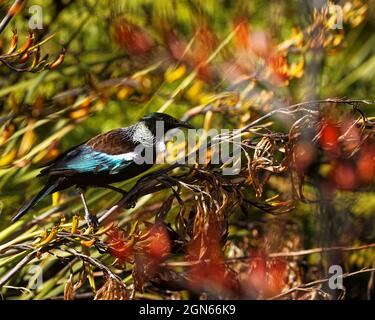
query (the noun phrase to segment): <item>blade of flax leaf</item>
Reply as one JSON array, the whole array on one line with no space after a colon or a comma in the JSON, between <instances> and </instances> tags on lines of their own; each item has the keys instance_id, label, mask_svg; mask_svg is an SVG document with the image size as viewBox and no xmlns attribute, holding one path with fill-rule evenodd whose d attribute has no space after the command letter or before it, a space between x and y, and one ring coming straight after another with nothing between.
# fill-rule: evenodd
<instances>
[{"instance_id":1,"label":"blade of flax leaf","mask_svg":"<svg viewBox=\"0 0 375 320\"><path fill-rule=\"evenodd\" d=\"M64 77L74 76L81 70L83 66L72 65L68 65L63 67L63 69L54 71L48 70L48 74L44 80L44 82L52 82L64 79ZM30 88L37 80L37 78L34 78L26 80L21 80L15 84L0 88L0 97L3 97L13 92L19 92L26 89ZM84 67L88 70L94 67L105 63L109 60L115 60L122 59L123 55L114 54L112 53L106 54L108 55L103 54L98 58L96 60L89 63Z\"/></svg>"},{"instance_id":2,"label":"blade of flax leaf","mask_svg":"<svg viewBox=\"0 0 375 320\"><path fill-rule=\"evenodd\" d=\"M75 127L73 124L68 124L61 129L56 132L40 143L30 151L24 156L17 160L15 164L22 162L24 160L30 159L39 152L45 149L55 140L63 137L64 136Z\"/></svg>"},{"instance_id":3,"label":"blade of flax leaf","mask_svg":"<svg viewBox=\"0 0 375 320\"><path fill-rule=\"evenodd\" d=\"M176 96L180 94L180 92L187 88L196 77L198 73L196 68L187 76L173 92L170 96L170 97L158 110L158 112L164 112L174 103ZM238 29L238 27L236 27L219 45L214 52L210 55L208 59L201 64L200 66L207 64L209 64L220 52L226 45L228 45L235 35Z\"/></svg>"},{"instance_id":4,"label":"blade of flax leaf","mask_svg":"<svg viewBox=\"0 0 375 320\"><path fill-rule=\"evenodd\" d=\"M342 80L340 82L337 87L340 91L344 92L346 88L347 88L355 82L361 79L371 79L373 76L375 72L375 55L369 58L349 74Z\"/></svg>"}]
</instances>

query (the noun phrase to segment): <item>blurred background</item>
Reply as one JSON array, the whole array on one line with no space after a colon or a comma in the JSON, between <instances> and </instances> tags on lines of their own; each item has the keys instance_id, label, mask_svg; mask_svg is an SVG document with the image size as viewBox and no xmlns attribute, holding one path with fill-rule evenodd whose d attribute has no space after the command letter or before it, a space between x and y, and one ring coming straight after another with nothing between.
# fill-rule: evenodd
<instances>
[{"instance_id":1,"label":"blurred background","mask_svg":"<svg viewBox=\"0 0 375 320\"><path fill-rule=\"evenodd\" d=\"M188 120L198 128L242 128L268 112L299 103L332 98L344 98L375 101L375 2L362 0L325 1L279 0L228 1L224 0L82 0L20 1L20 9L0 35L0 247L26 232L49 231L55 222L34 224L28 229L27 224L35 217L59 205L56 217L64 213L66 222L83 209L73 189L44 200L22 223L9 230L11 215L44 184L35 177L42 166L56 157L58 153L82 142L96 134L115 128L128 126L150 111L161 111ZM360 137L373 135L372 121L374 104L361 104L361 113L353 114L351 106L332 102L319 109L319 124L304 127L294 152L296 164L294 177L274 171L260 174L258 184L249 178L249 187L243 191L252 201L236 208L226 221L227 235L219 250L225 259L238 261L225 270L215 266L213 284L224 274L232 273L247 286L236 292L229 283L223 284L231 298L271 298L306 283L327 277L329 267L335 263L348 272L374 267L375 256L373 247L358 250L349 248L375 243L375 196L373 187L374 161L373 144L365 142ZM313 290L296 290L282 298L321 299L328 298L363 299L373 296L372 272L366 272L344 279L345 290L331 290L325 281ZM17 33L19 50L27 41L30 24L41 8L42 28L32 30L34 45L40 46L39 61L32 55L7 56ZM155 280L137 297L175 299L208 296L205 290L193 293L188 290L166 291L152 287L159 281ZM122 214L125 218L132 214L145 215L144 221L155 221L148 213L159 207L170 195L163 191L155 197L142 198L136 207ZM64 295L64 279L69 277L68 268L51 287L32 294L6 290L5 296L29 298L48 298ZM111 206L120 197L104 190L88 190L89 206L95 213ZM294 120L288 114L272 117L270 132L281 132L291 139ZM47 279L54 279L63 264L52 259L43 264ZM276 260L268 254L294 252L315 248L319 251ZM0 257L0 273L5 275L19 258ZM279 212L266 213L253 203L260 200L270 206L273 200ZM132 284L132 266L119 273L126 284ZM368 126L353 130L362 112L369 120ZM0 17L5 17L13 0L0 2ZM219 293L222 288L211 285L209 292ZM306 104L306 109L316 111L317 104ZM303 196L296 180L305 185ZM174 230L173 219L165 218ZM321 197L325 201L304 201ZM318 248L346 248L325 251ZM178 211L176 200L172 216ZM319 128L319 140L313 140ZM91 291L83 285L83 292ZM237 259L244 256L255 259ZM281 163L279 154L274 158ZM129 188L134 182L123 186Z\"/></svg>"}]
</instances>

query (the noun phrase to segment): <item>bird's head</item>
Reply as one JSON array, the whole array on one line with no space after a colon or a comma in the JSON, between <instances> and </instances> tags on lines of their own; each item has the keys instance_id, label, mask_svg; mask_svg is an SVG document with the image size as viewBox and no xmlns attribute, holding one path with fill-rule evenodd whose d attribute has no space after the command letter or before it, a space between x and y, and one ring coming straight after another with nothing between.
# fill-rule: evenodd
<instances>
[{"instance_id":1,"label":"bird's head","mask_svg":"<svg viewBox=\"0 0 375 320\"><path fill-rule=\"evenodd\" d=\"M154 113L150 113L146 115L140 119L140 122L143 122L151 132L155 135L157 126L162 124L163 125L164 133L168 131L169 130L176 128L193 128L190 124L184 121L181 121L167 114L155 112Z\"/></svg>"}]
</instances>

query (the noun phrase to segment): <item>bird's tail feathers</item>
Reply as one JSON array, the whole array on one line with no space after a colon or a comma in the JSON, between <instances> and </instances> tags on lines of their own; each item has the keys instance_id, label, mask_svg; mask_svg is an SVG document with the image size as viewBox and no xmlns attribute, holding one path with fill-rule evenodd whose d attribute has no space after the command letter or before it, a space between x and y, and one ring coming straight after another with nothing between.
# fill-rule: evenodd
<instances>
[{"instance_id":1,"label":"bird's tail feathers","mask_svg":"<svg viewBox=\"0 0 375 320\"><path fill-rule=\"evenodd\" d=\"M55 179L48 181L47 185L26 204L22 207L12 219L13 222L17 221L20 218L25 214L42 199L47 195L53 193L54 189L60 184L60 179Z\"/></svg>"}]
</instances>

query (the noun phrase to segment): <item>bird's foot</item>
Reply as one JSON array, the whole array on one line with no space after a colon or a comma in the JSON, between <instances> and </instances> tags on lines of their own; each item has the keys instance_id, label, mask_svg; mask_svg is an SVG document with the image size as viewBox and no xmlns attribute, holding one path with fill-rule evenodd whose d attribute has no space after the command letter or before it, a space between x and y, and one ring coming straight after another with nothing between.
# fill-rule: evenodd
<instances>
[{"instance_id":1,"label":"bird's foot","mask_svg":"<svg viewBox=\"0 0 375 320\"><path fill-rule=\"evenodd\" d=\"M130 209L135 207L137 203L135 200L131 200L131 198L126 205L126 209Z\"/></svg>"},{"instance_id":2,"label":"bird's foot","mask_svg":"<svg viewBox=\"0 0 375 320\"><path fill-rule=\"evenodd\" d=\"M88 208L84 193L85 193L86 189L86 188L79 186L77 186L76 189L77 191L80 195L84 210L85 214L85 219L88 226L94 230L96 230L100 227L98 218L90 213Z\"/></svg>"},{"instance_id":3,"label":"bird's foot","mask_svg":"<svg viewBox=\"0 0 375 320\"><path fill-rule=\"evenodd\" d=\"M86 222L88 226L95 230L99 229L100 225L98 218L94 215L90 214L86 214L85 217Z\"/></svg>"}]
</instances>

